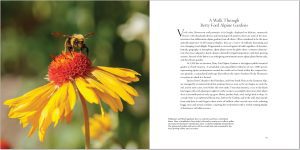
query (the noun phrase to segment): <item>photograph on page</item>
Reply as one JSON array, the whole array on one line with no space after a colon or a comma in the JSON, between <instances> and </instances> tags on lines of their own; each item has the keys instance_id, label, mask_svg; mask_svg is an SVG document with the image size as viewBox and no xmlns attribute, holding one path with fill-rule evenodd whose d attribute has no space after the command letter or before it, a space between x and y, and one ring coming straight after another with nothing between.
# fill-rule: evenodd
<instances>
[{"instance_id":1,"label":"photograph on page","mask_svg":"<svg viewBox=\"0 0 300 150\"><path fill-rule=\"evenodd\" d=\"M149 1L143 1L14 1L1 1L1 149L102 149L149 149Z\"/></svg>"}]
</instances>

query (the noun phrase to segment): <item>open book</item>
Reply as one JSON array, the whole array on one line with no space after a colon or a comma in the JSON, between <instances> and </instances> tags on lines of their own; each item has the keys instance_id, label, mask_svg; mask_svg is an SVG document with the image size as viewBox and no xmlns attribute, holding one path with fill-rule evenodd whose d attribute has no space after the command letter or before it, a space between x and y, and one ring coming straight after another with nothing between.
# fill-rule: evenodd
<instances>
[{"instance_id":1,"label":"open book","mask_svg":"<svg viewBox=\"0 0 300 150\"><path fill-rule=\"evenodd\" d=\"M101 149L253 149L299 149L299 0L247 0L243 1L229 0L182 0L116 1L1 1L1 130L0 149L31 149Z\"/></svg>"}]
</instances>

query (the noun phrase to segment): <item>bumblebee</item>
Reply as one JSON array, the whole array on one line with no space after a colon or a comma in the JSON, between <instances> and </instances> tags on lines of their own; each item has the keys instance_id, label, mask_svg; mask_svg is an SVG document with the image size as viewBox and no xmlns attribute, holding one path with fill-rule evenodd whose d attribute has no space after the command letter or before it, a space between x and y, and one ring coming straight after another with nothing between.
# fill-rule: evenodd
<instances>
[{"instance_id":1,"label":"bumblebee","mask_svg":"<svg viewBox=\"0 0 300 150\"><path fill-rule=\"evenodd\" d=\"M88 33L84 35L80 34L74 34L70 35L64 34L60 32L52 32L52 35L55 37L61 37L66 38L64 45L64 49L65 53L68 49L69 52L71 52L79 49L81 51L86 50L87 56L89 51L89 50L85 43L85 39L86 39L94 35L94 32Z\"/></svg>"}]
</instances>

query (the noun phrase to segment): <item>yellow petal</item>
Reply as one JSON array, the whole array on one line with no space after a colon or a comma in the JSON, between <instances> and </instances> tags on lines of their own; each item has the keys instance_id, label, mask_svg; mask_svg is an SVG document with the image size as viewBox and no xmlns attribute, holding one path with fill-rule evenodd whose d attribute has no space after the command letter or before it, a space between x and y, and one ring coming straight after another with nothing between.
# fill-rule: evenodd
<instances>
[{"instance_id":1,"label":"yellow petal","mask_svg":"<svg viewBox=\"0 0 300 150\"><path fill-rule=\"evenodd\" d=\"M60 110L61 109L57 108L52 112L52 120L54 123L54 127L57 125L58 121L60 118Z\"/></svg>"},{"instance_id":2,"label":"yellow petal","mask_svg":"<svg viewBox=\"0 0 300 150\"><path fill-rule=\"evenodd\" d=\"M61 115L62 120L64 118L62 117L67 117L72 111L76 103L76 94L73 84L70 82L66 83L68 87L67 92L67 97L64 103L65 104L61 104L60 109L63 110L62 114L63 114L65 115Z\"/></svg>"},{"instance_id":3,"label":"yellow petal","mask_svg":"<svg viewBox=\"0 0 300 150\"><path fill-rule=\"evenodd\" d=\"M104 94L108 96L109 97L111 97L108 99L113 99L113 103L115 103L112 105L116 105L116 107L119 111L123 111L123 105L121 101L119 96L114 92L108 88L106 87L101 83L91 78L86 78L86 80L94 86L91 86L95 88L99 91L96 91L96 94L103 99L99 93L103 93L102 95ZM107 104L109 105L108 102Z\"/></svg>"},{"instance_id":4,"label":"yellow petal","mask_svg":"<svg viewBox=\"0 0 300 150\"><path fill-rule=\"evenodd\" d=\"M126 83L136 82L140 80L139 79L138 77L133 78L127 77L117 77L118 79L119 80Z\"/></svg>"},{"instance_id":5,"label":"yellow petal","mask_svg":"<svg viewBox=\"0 0 300 150\"><path fill-rule=\"evenodd\" d=\"M54 122L54 126L56 126L58 122L61 117L63 109L62 105L64 105L67 100L67 94L66 94L68 89L66 88L68 88L68 84L63 84L59 89L56 94L55 96L58 96L54 99L52 99L54 104L53 106L52 106L48 104L49 106L49 113L52 113L52 122Z\"/></svg>"},{"instance_id":6,"label":"yellow petal","mask_svg":"<svg viewBox=\"0 0 300 150\"><path fill-rule=\"evenodd\" d=\"M22 123L23 128L27 126L27 125L30 121L30 116L31 116L36 114L36 111L31 111L33 112L29 112L25 114L26 113L22 114L24 115L19 118L20 119L20 123Z\"/></svg>"},{"instance_id":7,"label":"yellow petal","mask_svg":"<svg viewBox=\"0 0 300 150\"><path fill-rule=\"evenodd\" d=\"M118 110L118 108L117 104L116 104L114 99L110 96L106 94L98 92L99 96L100 96L102 101L106 103L106 104L110 106L111 109L115 112L119 111Z\"/></svg>"},{"instance_id":8,"label":"yellow petal","mask_svg":"<svg viewBox=\"0 0 300 150\"><path fill-rule=\"evenodd\" d=\"M54 85L53 83L49 83L45 85L35 89L27 93L26 93L22 96L15 98L7 100L3 103L6 105L12 106L15 105L20 105L18 104L26 102L30 101L30 98L33 98L39 96L37 95L41 95L45 92L51 89L51 87L52 89Z\"/></svg>"},{"instance_id":9,"label":"yellow petal","mask_svg":"<svg viewBox=\"0 0 300 150\"><path fill-rule=\"evenodd\" d=\"M71 114L72 109L71 111L70 103L68 99L69 99L69 96L66 100L66 101L63 106L60 106L63 108L61 108L63 111L62 115L63 114L65 114L60 117L64 117L62 116L66 117L70 112Z\"/></svg>"},{"instance_id":10,"label":"yellow petal","mask_svg":"<svg viewBox=\"0 0 300 150\"><path fill-rule=\"evenodd\" d=\"M123 88L120 81L118 81L115 77L108 74L102 71L98 70L93 70L92 73L100 82L111 90L118 94L123 100L132 105L134 104L134 100L133 99Z\"/></svg>"},{"instance_id":11,"label":"yellow petal","mask_svg":"<svg viewBox=\"0 0 300 150\"><path fill-rule=\"evenodd\" d=\"M52 88L54 84L55 83L51 82L43 86L33 90L25 94L24 95L24 96L28 96L35 95L37 93L39 93L45 90L46 89Z\"/></svg>"},{"instance_id":12,"label":"yellow petal","mask_svg":"<svg viewBox=\"0 0 300 150\"><path fill-rule=\"evenodd\" d=\"M103 117L104 113L104 110L102 104L101 100L100 102L99 100L100 112L100 113ZM97 93L97 92L96 91L96 93Z\"/></svg>"},{"instance_id":13,"label":"yellow petal","mask_svg":"<svg viewBox=\"0 0 300 150\"><path fill-rule=\"evenodd\" d=\"M68 97L71 109L72 111L76 103L76 93L74 87L71 82L67 83L69 84L68 87Z\"/></svg>"},{"instance_id":14,"label":"yellow petal","mask_svg":"<svg viewBox=\"0 0 300 150\"><path fill-rule=\"evenodd\" d=\"M38 126L39 125L33 125L28 133L29 138L34 132Z\"/></svg>"},{"instance_id":15,"label":"yellow petal","mask_svg":"<svg viewBox=\"0 0 300 150\"><path fill-rule=\"evenodd\" d=\"M75 79L76 84L79 91L85 99L86 100L91 103L95 103L98 104L99 100L99 99L95 93L95 92L93 89L86 87L90 85L81 77L79 77Z\"/></svg>"},{"instance_id":16,"label":"yellow petal","mask_svg":"<svg viewBox=\"0 0 300 150\"><path fill-rule=\"evenodd\" d=\"M106 134L110 134L113 128L112 127L112 122L111 117L109 113L105 113L105 115L104 116L97 114L93 114L95 115L91 118L89 118L90 128L90 137L94 139L101 140L102 137ZM85 135L84 126L84 124L82 127L82 130Z\"/></svg>"},{"instance_id":17,"label":"yellow petal","mask_svg":"<svg viewBox=\"0 0 300 150\"><path fill-rule=\"evenodd\" d=\"M59 109L60 104L65 100L66 90L67 85L65 84L64 84L54 93L53 94L49 100L49 101L47 104L43 109L41 113L41 115L39 119L39 137L40 141L43 141L44 137L45 134L47 129L51 123L52 122L57 123L60 117L57 117L57 115L61 115L60 112L57 111L57 109ZM52 113L55 112L54 114Z\"/></svg>"},{"instance_id":18,"label":"yellow petal","mask_svg":"<svg viewBox=\"0 0 300 150\"><path fill-rule=\"evenodd\" d=\"M47 129L51 123L51 119L49 117L45 119L43 125L39 128L38 132L39 130L38 134L39 136L39 140L42 142L43 142L45 134L46 134Z\"/></svg>"},{"instance_id":19,"label":"yellow petal","mask_svg":"<svg viewBox=\"0 0 300 150\"><path fill-rule=\"evenodd\" d=\"M105 71L106 72L112 75L116 76L117 79L123 82L128 83L135 82L139 81L139 78L136 76L140 76L140 74L133 70L124 68L115 68L99 66L97 67L95 67L99 70Z\"/></svg>"},{"instance_id":20,"label":"yellow petal","mask_svg":"<svg viewBox=\"0 0 300 150\"><path fill-rule=\"evenodd\" d=\"M32 112L34 112L38 110L42 107L46 105L49 99L49 96L55 91L55 87L53 85L53 88L49 90L44 93L41 93L41 95L37 95L36 97L32 97L28 98L28 101L18 104L20 105L12 106L8 115L11 118L18 118L24 116L29 113Z\"/></svg>"},{"instance_id":21,"label":"yellow petal","mask_svg":"<svg viewBox=\"0 0 300 150\"><path fill-rule=\"evenodd\" d=\"M131 95L136 96L138 96L138 92L132 87L124 83L122 83L122 87Z\"/></svg>"},{"instance_id":22,"label":"yellow petal","mask_svg":"<svg viewBox=\"0 0 300 150\"><path fill-rule=\"evenodd\" d=\"M27 99L28 102L28 96L23 96L25 95L15 98L7 100L4 102L4 105L7 105L11 107L11 106L15 106L16 104L21 103L25 101Z\"/></svg>"},{"instance_id":23,"label":"yellow petal","mask_svg":"<svg viewBox=\"0 0 300 150\"><path fill-rule=\"evenodd\" d=\"M105 92L102 86L103 85L98 85L101 84L97 81L91 78L87 77L88 78L84 78L90 83L90 86L87 87L92 88L94 88L100 91L101 92Z\"/></svg>"},{"instance_id":24,"label":"yellow petal","mask_svg":"<svg viewBox=\"0 0 300 150\"><path fill-rule=\"evenodd\" d=\"M115 98L119 98L119 97L115 92L104 86L104 85L97 81L91 78L86 78L87 80L92 86L93 87L100 91L100 92L109 94L110 95Z\"/></svg>"},{"instance_id":25,"label":"yellow petal","mask_svg":"<svg viewBox=\"0 0 300 150\"><path fill-rule=\"evenodd\" d=\"M116 104L118 108L118 110L122 112L123 110L123 105L120 99L121 98L116 98L118 99L114 98Z\"/></svg>"},{"instance_id":26,"label":"yellow petal","mask_svg":"<svg viewBox=\"0 0 300 150\"><path fill-rule=\"evenodd\" d=\"M114 68L110 67L98 66L99 69L103 70L118 76L122 77L126 77L135 78L136 75L140 75L140 74L133 70L124 68Z\"/></svg>"},{"instance_id":27,"label":"yellow petal","mask_svg":"<svg viewBox=\"0 0 300 150\"><path fill-rule=\"evenodd\" d=\"M72 110L66 117L67 124L68 123L72 120L71 119L73 114Z\"/></svg>"}]
</instances>

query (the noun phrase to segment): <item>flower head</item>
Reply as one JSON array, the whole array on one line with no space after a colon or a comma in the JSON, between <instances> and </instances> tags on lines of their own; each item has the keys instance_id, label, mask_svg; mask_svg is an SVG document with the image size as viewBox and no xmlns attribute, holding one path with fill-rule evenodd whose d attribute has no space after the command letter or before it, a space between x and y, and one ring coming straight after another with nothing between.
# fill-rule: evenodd
<instances>
[{"instance_id":1,"label":"flower head","mask_svg":"<svg viewBox=\"0 0 300 150\"><path fill-rule=\"evenodd\" d=\"M61 85L66 82L74 79L77 77L84 76L88 75L90 71L92 68L92 64L88 57L82 53L73 53L67 52L55 57L49 66L48 70L48 74L50 81L54 81L53 82L58 85Z\"/></svg>"},{"instance_id":2,"label":"flower head","mask_svg":"<svg viewBox=\"0 0 300 150\"><path fill-rule=\"evenodd\" d=\"M109 135L114 128L113 121L113 119L111 115L112 114L106 113L104 115L96 114L91 118L89 118L90 128L90 137L96 140L101 140L107 135ZM83 125L82 130L84 133L84 127Z\"/></svg>"},{"instance_id":3,"label":"flower head","mask_svg":"<svg viewBox=\"0 0 300 150\"><path fill-rule=\"evenodd\" d=\"M115 112L123 110L123 105L121 99L132 105L135 103L133 97L138 96L137 90L127 84L129 83L139 81L138 75L140 74L132 70L124 68L115 68L99 66L92 66L91 61L83 54L79 52L63 52L63 53L54 58L49 67L48 71L49 83L33 90L19 97L4 101L4 104L9 106L10 110L8 116L11 118L19 118L21 123L25 127L29 124L33 125L28 133L29 137L37 128L40 141L43 141L47 129L53 122L55 127L60 119L65 119L69 122L72 116L72 111L76 103L76 92L90 103L100 104L102 110L101 102L106 103Z\"/></svg>"}]
</instances>

